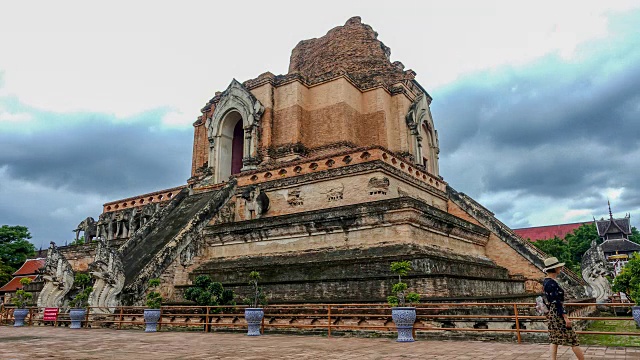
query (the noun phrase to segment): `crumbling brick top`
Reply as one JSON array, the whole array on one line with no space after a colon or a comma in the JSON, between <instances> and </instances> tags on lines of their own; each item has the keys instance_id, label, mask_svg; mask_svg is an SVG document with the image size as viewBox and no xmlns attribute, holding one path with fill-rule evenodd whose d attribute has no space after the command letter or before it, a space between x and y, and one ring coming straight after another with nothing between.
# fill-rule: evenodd
<instances>
[{"instance_id":1,"label":"crumbling brick top","mask_svg":"<svg viewBox=\"0 0 640 360\"><path fill-rule=\"evenodd\" d=\"M323 37L300 41L292 51L289 68L289 74L299 74L305 78L306 82L311 84L335 77L342 74L346 74L362 89L366 89L380 85L390 86L406 80L413 80L416 74L411 70L404 71L404 65L397 61L391 64L390 57L390 49L377 39L378 34L368 25L362 23L360 17L352 17L342 26L335 27Z\"/></svg>"}]
</instances>

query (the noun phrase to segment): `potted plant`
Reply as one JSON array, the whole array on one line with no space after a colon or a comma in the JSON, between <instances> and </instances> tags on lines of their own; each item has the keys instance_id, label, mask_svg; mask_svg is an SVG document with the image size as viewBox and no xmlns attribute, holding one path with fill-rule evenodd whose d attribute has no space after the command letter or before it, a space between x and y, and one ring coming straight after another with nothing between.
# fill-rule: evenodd
<instances>
[{"instance_id":1,"label":"potted plant","mask_svg":"<svg viewBox=\"0 0 640 360\"><path fill-rule=\"evenodd\" d=\"M23 289L17 290L15 296L11 299L16 308L13 313L14 317L14 326L19 327L24 326L24 321L26 317L29 313L29 310L25 308L27 301L32 298L32 294L27 292ZM19 280L23 287L30 284L32 280L26 277Z\"/></svg>"},{"instance_id":2,"label":"potted plant","mask_svg":"<svg viewBox=\"0 0 640 360\"><path fill-rule=\"evenodd\" d=\"M640 254L634 253L627 264L623 267L621 272L614 279L612 290L615 292L621 292L625 294L629 300L633 302L636 306L632 306L632 314L638 328L640 328Z\"/></svg>"},{"instance_id":3,"label":"potted plant","mask_svg":"<svg viewBox=\"0 0 640 360\"><path fill-rule=\"evenodd\" d=\"M406 293L408 287L406 283L403 283L401 277L406 275L412 270L410 261L400 261L391 263L390 270L398 276L398 283L393 285L392 291L395 295L386 297L388 302L392 307L392 319L396 326L398 334L397 342L413 342L413 328L416 318L416 312L413 306L406 307L407 302L412 305L420 300L419 294L412 292Z\"/></svg>"},{"instance_id":4,"label":"potted plant","mask_svg":"<svg viewBox=\"0 0 640 360\"><path fill-rule=\"evenodd\" d=\"M253 289L253 294L249 301L251 307L245 309L245 319L248 325L248 329L247 336L260 336L261 325L264 317L264 313L263 308L259 308L257 304L265 302L265 296L262 290L258 285L258 282L261 278L259 272L253 270L249 275L249 284Z\"/></svg>"},{"instance_id":5,"label":"potted plant","mask_svg":"<svg viewBox=\"0 0 640 360\"><path fill-rule=\"evenodd\" d=\"M160 293L153 290L147 294L146 306L148 307L144 310L145 332L156 332L158 320L160 319L161 313L162 298ZM150 279L148 284L151 289L154 289L160 285L161 283L160 279Z\"/></svg>"},{"instance_id":6,"label":"potted plant","mask_svg":"<svg viewBox=\"0 0 640 360\"><path fill-rule=\"evenodd\" d=\"M85 274L76 274L74 280L74 285L79 291L69 303L70 308L69 313L71 320L71 329L80 329L82 326L82 322L85 318L87 309L88 299L93 289L90 285L91 279L89 275Z\"/></svg>"}]
</instances>

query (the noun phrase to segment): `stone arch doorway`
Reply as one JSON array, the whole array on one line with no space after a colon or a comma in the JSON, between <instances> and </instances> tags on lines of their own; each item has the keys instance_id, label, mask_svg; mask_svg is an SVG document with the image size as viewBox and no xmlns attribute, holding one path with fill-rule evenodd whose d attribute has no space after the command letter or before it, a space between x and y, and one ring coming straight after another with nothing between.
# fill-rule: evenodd
<instances>
[{"instance_id":1,"label":"stone arch doorway","mask_svg":"<svg viewBox=\"0 0 640 360\"><path fill-rule=\"evenodd\" d=\"M259 126L264 107L245 87L234 79L229 87L212 103L215 107L212 117L208 118L206 123L209 143L209 166L212 170L214 183L220 183L228 180L229 176L245 171L255 169L261 160L258 153Z\"/></svg>"},{"instance_id":2,"label":"stone arch doorway","mask_svg":"<svg viewBox=\"0 0 640 360\"><path fill-rule=\"evenodd\" d=\"M230 176L241 172L243 165L244 139L243 120L240 113L236 111L229 111L223 119L220 133L219 144L218 173L217 178L224 182Z\"/></svg>"}]
</instances>

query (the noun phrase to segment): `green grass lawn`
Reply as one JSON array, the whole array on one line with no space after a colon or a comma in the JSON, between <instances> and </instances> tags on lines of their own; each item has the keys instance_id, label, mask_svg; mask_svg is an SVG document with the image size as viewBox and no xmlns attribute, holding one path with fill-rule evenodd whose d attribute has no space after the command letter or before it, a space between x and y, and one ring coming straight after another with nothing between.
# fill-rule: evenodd
<instances>
[{"instance_id":1,"label":"green grass lawn","mask_svg":"<svg viewBox=\"0 0 640 360\"><path fill-rule=\"evenodd\" d=\"M631 332L638 333L638 336L608 335L595 335L585 334L579 335L580 343L583 345L594 345L616 347L621 346L640 346L640 329L636 329L635 321L624 321L603 320L592 322L584 331L600 331L623 332Z\"/></svg>"}]
</instances>

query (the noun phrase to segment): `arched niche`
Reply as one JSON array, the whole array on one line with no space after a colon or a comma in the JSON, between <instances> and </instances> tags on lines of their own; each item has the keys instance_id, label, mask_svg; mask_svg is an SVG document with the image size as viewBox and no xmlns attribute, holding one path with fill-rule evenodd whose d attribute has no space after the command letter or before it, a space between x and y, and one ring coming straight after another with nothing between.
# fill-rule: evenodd
<instances>
[{"instance_id":1,"label":"arched niche","mask_svg":"<svg viewBox=\"0 0 640 360\"><path fill-rule=\"evenodd\" d=\"M227 89L220 96L215 103L215 109L212 117L208 119L206 124L209 143L209 166L213 171L215 183L225 181L238 170L238 162L242 163L240 171L255 169L260 161L258 154L258 133L260 121L264 108L260 102L241 84L234 79Z\"/></svg>"},{"instance_id":2,"label":"arched niche","mask_svg":"<svg viewBox=\"0 0 640 360\"><path fill-rule=\"evenodd\" d=\"M410 149L417 165L421 166L428 172L434 175L439 175L439 168L438 161L439 147L437 133L434 127L427 96L420 94L413 102L406 116L406 121L409 133L409 138L411 142Z\"/></svg>"}]
</instances>

